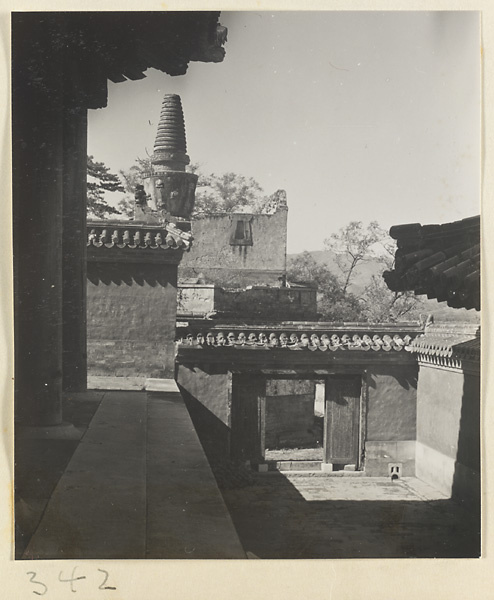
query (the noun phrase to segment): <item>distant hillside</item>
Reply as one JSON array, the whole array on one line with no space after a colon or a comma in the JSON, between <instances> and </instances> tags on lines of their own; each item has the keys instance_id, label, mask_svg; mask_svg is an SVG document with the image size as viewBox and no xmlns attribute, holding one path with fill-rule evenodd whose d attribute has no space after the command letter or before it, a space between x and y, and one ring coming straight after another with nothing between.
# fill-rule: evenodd
<instances>
[{"instance_id":1,"label":"distant hillside","mask_svg":"<svg viewBox=\"0 0 494 600\"><path fill-rule=\"evenodd\" d=\"M419 296L423 303L423 314L433 314L436 322L457 322L480 323L480 313L474 310L456 309L447 306L446 302L438 302L425 296ZM355 279L350 287L350 291L358 296L361 291L367 286L373 275L380 276L384 269L382 264L374 260L370 260L360 264L357 269ZM318 263L327 265L334 274L338 275L340 272L335 260L335 254L328 250L309 251L309 253ZM298 254L288 254L288 260L295 258Z\"/></svg>"},{"instance_id":2,"label":"distant hillside","mask_svg":"<svg viewBox=\"0 0 494 600\"><path fill-rule=\"evenodd\" d=\"M350 287L350 291L356 295L366 287L373 275L381 275L383 270L382 264L377 261L366 261L357 267L354 281ZM335 254L329 250L322 250L320 251L311 251L310 254L318 263L327 265L334 274L339 274L340 272L335 260ZM294 257L297 255L288 255Z\"/></svg>"}]
</instances>

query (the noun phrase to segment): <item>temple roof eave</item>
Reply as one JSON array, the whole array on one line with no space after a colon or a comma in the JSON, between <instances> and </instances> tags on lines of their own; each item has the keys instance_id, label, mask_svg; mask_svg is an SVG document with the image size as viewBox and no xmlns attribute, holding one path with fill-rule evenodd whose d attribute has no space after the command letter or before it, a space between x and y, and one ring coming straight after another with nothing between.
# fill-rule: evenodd
<instances>
[{"instance_id":1,"label":"temple roof eave","mask_svg":"<svg viewBox=\"0 0 494 600\"><path fill-rule=\"evenodd\" d=\"M14 13L12 18L14 46L20 49L18 57L22 56L22 65L18 63L15 85L33 87L43 96L51 94L50 82L53 77L54 64L61 59L67 71L63 76L69 81L67 102L72 105L94 109L106 107L108 99L107 82L121 83L126 81L143 79L148 68L153 68L171 76L184 75L190 62L221 62L225 56L226 28L219 24L220 11L97 11L27 12Z\"/></svg>"},{"instance_id":2,"label":"temple roof eave","mask_svg":"<svg viewBox=\"0 0 494 600\"><path fill-rule=\"evenodd\" d=\"M176 224L168 222L158 225L127 221L114 221L88 221L87 226L87 247L93 249L102 248L109 249L142 250L146 249L155 250L188 250L193 242L192 234L187 230L191 223L183 223L183 229Z\"/></svg>"},{"instance_id":3,"label":"temple roof eave","mask_svg":"<svg viewBox=\"0 0 494 600\"><path fill-rule=\"evenodd\" d=\"M435 325L429 328L421 335L416 337L409 346L408 350L412 353L420 357L463 360L479 362L481 353L481 338L480 327L476 325Z\"/></svg>"},{"instance_id":4,"label":"temple roof eave","mask_svg":"<svg viewBox=\"0 0 494 600\"><path fill-rule=\"evenodd\" d=\"M481 253L480 240L480 215L458 221L437 225L423 225L416 223L391 227L389 235L397 241L397 250L395 254L395 263L393 269L384 272L383 277L389 289L395 292L412 291L418 295L427 295L430 299L435 298L438 302L446 301L450 307L480 310L480 279L481 275L480 260Z\"/></svg>"}]
</instances>

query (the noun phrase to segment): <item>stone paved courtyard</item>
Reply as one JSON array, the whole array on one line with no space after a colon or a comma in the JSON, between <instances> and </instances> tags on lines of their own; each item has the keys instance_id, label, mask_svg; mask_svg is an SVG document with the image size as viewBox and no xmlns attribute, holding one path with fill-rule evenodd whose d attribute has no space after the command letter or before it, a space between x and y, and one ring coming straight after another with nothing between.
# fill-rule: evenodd
<instances>
[{"instance_id":1,"label":"stone paved courtyard","mask_svg":"<svg viewBox=\"0 0 494 600\"><path fill-rule=\"evenodd\" d=\"M395 482L385 478L369 478L357 476L315 476L272 473L254 475L254 485L222 492L245 550L260 558L353 558L476 557L479 553L479 531L478 520L464 509L417 479L408 478Z\"/></svg>"},{"instance_id":2,"label":"stone paved courtyard","mask_svg":"<svg viewBox=\"0 0 494 600\"><path fill-rule=\"evenodd\" d=\"M243 547L250 557L269 558L382 558L423 557L477 557L479 552L479 526L476 517L418 479L408 478L393 482L386 478L370 478L359 472L335 474L283 472L258 473L237 471L235 465L214 472ZM19 500L16 507L16 557L21 557L42 516L60 478L65 472L78 443L70 440L23 440L16 448L16 490ZM83 394L73 394L65 400L65 411L77 428L86 431L104 397L130 395L119 393L87 392ZM106 420L114 428L116 416L123 412L120 407L114 418ZM130 502L130 495L126 492L120 497L124 503ZM205 503L200 500L200 512L205 510ZM122 441L126 443L127 437L122 429ZM133 486L134 478L128 477L129 485ZM150 481L162 481L151 476ZM184 449L177 447L181 456ZM232 477L232 468L238 477Z\"/></svg>"}]
</instances>

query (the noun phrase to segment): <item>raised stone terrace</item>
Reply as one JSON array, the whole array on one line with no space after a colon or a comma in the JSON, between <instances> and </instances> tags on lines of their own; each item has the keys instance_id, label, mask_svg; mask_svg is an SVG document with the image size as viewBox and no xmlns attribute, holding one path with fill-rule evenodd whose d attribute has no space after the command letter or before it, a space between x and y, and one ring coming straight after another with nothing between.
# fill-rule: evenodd
<instances>
[{"instance_id":1,"label":"raised stone terrace","mask_svg":"<svg viewBox=\"0 0 494 600\"><path fill-rule=\"evenodd\" d=\"M25 559L102 558L245 558L245 554L180 394L171 387L171 391L151 392L90 392L69 395L65 400L66 415L78 426L60 430L59 440L42 435L39 429L34 436L25 431L20 433L16 448L17 482L16 557Z\"/></svg>"}]
</instances>

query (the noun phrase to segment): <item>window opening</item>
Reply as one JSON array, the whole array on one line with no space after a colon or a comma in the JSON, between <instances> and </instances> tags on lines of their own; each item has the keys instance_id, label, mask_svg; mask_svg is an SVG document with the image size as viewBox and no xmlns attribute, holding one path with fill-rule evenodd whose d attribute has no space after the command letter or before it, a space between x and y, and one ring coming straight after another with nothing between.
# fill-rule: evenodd
<instances>
[{"instance_id":1,"label":"window opening","mask_svg":"<svg viewBox=\"0 0 494 600\"><path fill-rule=\"evenodd\" d=\"M235 220L233 224L232 233L230 239L230 245L238 245L242 246L249 245L253 245L252 238L251 219L241 219L243 218Z\"/></svg>"}]
</instances>

